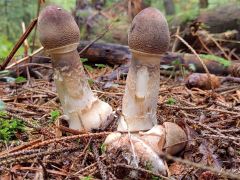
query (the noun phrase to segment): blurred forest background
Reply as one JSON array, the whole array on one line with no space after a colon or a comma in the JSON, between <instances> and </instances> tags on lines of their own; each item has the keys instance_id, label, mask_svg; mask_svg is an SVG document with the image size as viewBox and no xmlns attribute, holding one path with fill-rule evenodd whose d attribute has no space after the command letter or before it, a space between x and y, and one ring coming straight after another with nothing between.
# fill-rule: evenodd
<instances>
[{"instance_id":1,"label":"blurred forest background","mask_svg":"<svg viewBox=\"0 0 240 180\"><path fill-rule=\"evenodd\" d=\"M95 38L101 34L111 25L111 29L104 37L102 41L112 42L122 44L127 44L127 30L132 17L134 16L134 9L129 10L129 0L45 0L45 4L57 4L70 11L71 11L80 27L81 33L81 39L85 39L87 40ZM39 4L44 0L0 0L0 20L1 24L0 29L0 54L1 60L5 59L23 32L23 22L26 28L35 17L36 19L39 9ZM229 4L234 4L239 6L240 0L165 0L132 0L131 3L136 6L137 4L142 7L135 7L136 10L149 6L156 7L166 14L171 28L181 25L180 23L194 20L202 9L209 10ZM40 44L32 31L28 39L29 47L30 45L29 51L33 51L33 49L39 47ZM16 56L22 56L25 49L20 48ZM32 47L33 43L33 36L36 41L34 47Z\"/></svg>"}]
</instances>

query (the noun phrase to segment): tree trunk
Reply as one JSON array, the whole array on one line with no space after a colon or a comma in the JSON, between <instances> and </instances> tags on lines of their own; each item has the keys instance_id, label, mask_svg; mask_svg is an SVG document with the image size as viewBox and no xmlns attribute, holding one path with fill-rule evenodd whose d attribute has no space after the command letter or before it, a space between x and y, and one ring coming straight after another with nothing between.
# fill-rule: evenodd
<instances>
[{"instance_id":1,"label":"tree trunk","mask_svg":"<svg viewBox=\"0 0 240 180\"><path fill-rule=\"evenodd\" d=\"M174 15L175 13L175 8L173 0L164 0L164 7L167 15Z\"/></svg>"},{"instance_id":2,"label":"tree trunk","mask_svg":"<svg viewBox=\"0 0 240 180\"><path fill-rule=\"evenodd\" d=\"M85 0L76 0L76 1L75 5L76 3L75 8L77 10L84 9L87 5L87 1Z\"/></svg>"},{"instance_id":3,"label":"tree trunk","mask_svg":"<svg viewBox=\"0 0 240 180\"><path fill-rule=\"evenodd\" d=\"M5 10L4 8L5 12L5 16L7 21L8 21L8 17L7 19L8 15L8 1L6 0L4 2L4 6ZM6 27L6 34L8 38L9 36L10 33L9 32L9 27L7 22Z\"/></svg>"},{"instance_id":4,"label":"tree trunk","mask_svg":"<svg viewBox=\"0 0 240 180\"><path fill-rule=\"evenodd\" d=\"M101 10L104 6L106 2L106 0L92 0L92 6L97 10Z\"/></svg>"},{"instance_id":5,"label":"tree trunk","mask_svg":"<svg viewBox=\"0 0 240 180\"><path fill-rule=\"evenodd\" d=\"M197 21L202 22L208 27L208 31L209 31L212 33L217 33L224 32L230 30L238 30L240 33L240 6L239 6L231 4L230 5L226 5L219 7L215 9L208 10L201 12L201 13L197 19Z\"/></svg>"},{"instance_id":6,"label":"tree trunk","mask_svg":"<svg viewBox=\"0 0 240 180\"><path fill-rule=\"evenodd\" d=\"M207 8L208 6L208 0L199 0L199 7L202 8Z\"/></svg>"}]
</instances>

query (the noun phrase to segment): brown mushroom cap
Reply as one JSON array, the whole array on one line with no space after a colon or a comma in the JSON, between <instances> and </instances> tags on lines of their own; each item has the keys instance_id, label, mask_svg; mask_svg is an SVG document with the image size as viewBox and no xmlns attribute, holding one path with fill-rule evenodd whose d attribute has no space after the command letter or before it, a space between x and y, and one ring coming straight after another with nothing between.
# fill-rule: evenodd
<instances>
[{"instance_id":1,"label":"brown mushroom cap","mask_svg":"<svg viewBox=\"0 0 240 180\"><path fill-rule=\"evenodd\" d=\"M64 46L71 44L78 43L80 38L80 34L78 26L75 21L71 14L66 11L63 9L57 6L47 6L46 8L42 10L39 16L38 21L38 28L40 40L41 44L43 45L45 49L52 49Z\"/></svg>"},{"instance_id":2,"label":"brown mushroom cap","mask_svg":"<svg viewBox=\"0 0 240 180\"><path fill-rule=\"evenodd\" d=\"M138 14L135 17L132 22L132 23L128 36L128 42L130 49L137 51L153 54L161 54L168 50L170 39L169 31L167 22L164 16L159 10L155 8L150 7L143 10Z\"/></svg>"}]
</instances>

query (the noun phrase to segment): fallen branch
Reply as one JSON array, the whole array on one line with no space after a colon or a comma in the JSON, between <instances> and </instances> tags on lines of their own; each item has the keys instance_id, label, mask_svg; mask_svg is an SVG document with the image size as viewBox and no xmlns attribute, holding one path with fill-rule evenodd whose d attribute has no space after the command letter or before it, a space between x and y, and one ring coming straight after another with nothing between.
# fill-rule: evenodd
<instances>
[{"instance_id":1,"label":"fallen branch","mask_svg":"<svg viewBox=\"0 0 240 180\"><path fill-rule=\"evenodd\" d=\"M130 62L131 56L128 46L121 45L108 43L94 43L80 54L81 58L87 58L89 63L94 63L92 64L101 63L113 65L124 65L124 73L128 73L128 62ZM168 52L162 56L161 61L161 65L168 65L175 66L175 70L179 70L181 66L188 68L193 65L196 70L194 71L201 73L205 72L205 68L203 68L202 64L196 56L192 54L184 53L176 53ZM226 75L230 74L236 77L240 76L240 64L227 61L221 62L221 60L211 59L213 57L206 55L199 55L205 64L208 70L211 74L222 75ZM41 47L39 50L35 51L32 55L19 60L15 63L8 66L6 69L11 69L19 64L20 64L31 57L32 59L32 63L50 63L51 59L48 57L37 54L43 49ZM81 41L78 47L78 52L80 52L91 43L88 41ZM112 72L115 73L117 72Z\"/></svg>"}]
</instances>

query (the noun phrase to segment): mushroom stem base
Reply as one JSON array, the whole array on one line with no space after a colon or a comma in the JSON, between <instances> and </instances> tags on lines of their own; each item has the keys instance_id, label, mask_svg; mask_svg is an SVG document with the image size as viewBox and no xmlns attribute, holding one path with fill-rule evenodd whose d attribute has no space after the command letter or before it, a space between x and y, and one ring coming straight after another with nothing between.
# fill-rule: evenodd
<instances>
[{"instance_id":1,"label":"mushroom stem base","mask_svg":"<svg viewBox=\"0 0 240 180\"><path fill-rule=\"evenodd\" d=\"M67 113L69 117L68 123L69 121L69 127L73 129L79 129L79 126L81 130L89 131L93 129L97 129L108 123L108 117L112 112L112 108L106 103L98 99L93 103L93 104L91 108L87 109L78 109L72 112L70 111Z\"/></svg>"}]
</instances>

